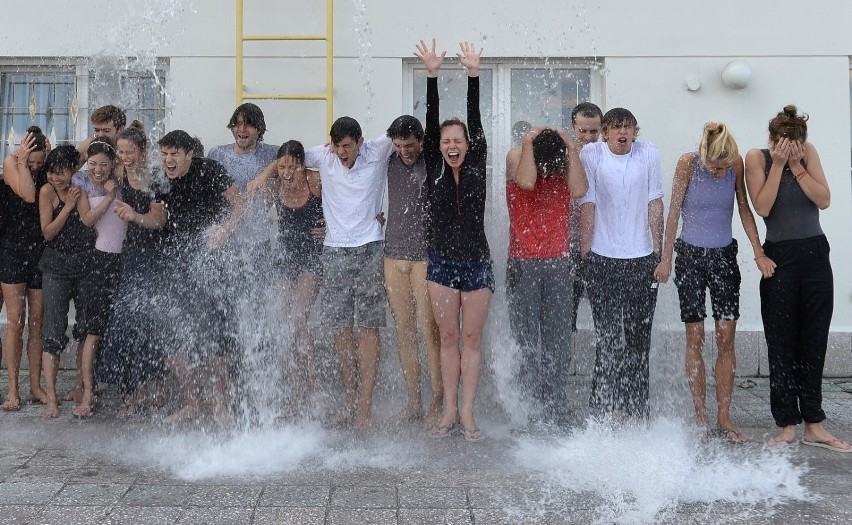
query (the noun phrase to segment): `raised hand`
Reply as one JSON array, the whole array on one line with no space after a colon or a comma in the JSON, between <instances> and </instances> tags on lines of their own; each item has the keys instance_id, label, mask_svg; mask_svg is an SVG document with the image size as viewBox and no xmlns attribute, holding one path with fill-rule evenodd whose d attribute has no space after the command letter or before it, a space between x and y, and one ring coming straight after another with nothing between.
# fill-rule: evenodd
<instances>
[{"instance_id":1,"label":"raised hand","mask_svg":"<svg viewBox=\"0 0 852 525\"><path fill-rule=\"evenodd\" d=\"M416 46L417 51L413 54L416 56L424 63L427 71L427 76L431 77L435 77L442 64L447 52L443 51L439 57L436 53L436 42L433 37L432 42L431 51L422 39Z\"/></svg>"},{"instance_id":2,"label":"raised hand","mask_svg":"<svg viewBox=\"0 0 852 525\"><path fill-rule=\"evenodd\" d=\"M788 158L787 163L791 170L796 174L801 168L801 161L805 155L805 144L797 141L789 141Z\"/></svg>"},{"instance_id":3,"label":"raised hand","mask_svg":"<svg viewBox=\"0 0 852 525\"><path fill-rule=\"evenodd\" d=\"M77 205L79 201L81 194L81 189L78 187L69 188L65 198L65 206L73 210Z\"/></svg>"},{"instance_id":4,"label":"raised hand","mask_svg":"<svg viewBox=\"0 0 852 525\"><path fill-rule=\"evenodd\" d=\"M26 166L29 155L33 152L36 146L35 142L35 138L33 134L28 132L23 137L18 149L13 154L17 159L17 161Z\"/></svg>"},{"instance_id":5,"label":"raised hand","mask_svg":"<svg viewBox=\"0 0 852 525\"><path fill-rule=\"evenodd\" d=\"M122 220L126 222L134 222L137 214L130 205L121 201L115 201L116 205L114 211L117 216Z\"/></svg>"},{"instance_id":6,"label":"raised hand","mask_svg":"<svg viewBox=\"0 0 852 525\"><path fill-rule=\"evenodd\" d=\"M456 54L460 62L468 71L468 75L473 77L478 76L480 67L480 56L484 48L480 48L478 53L473 43L469 42L461 42L459 45L461 50L462 51Z\"/></svg>"},{"instance_id":7,"label":"raised hand","mask_svg":"<svg viewBox=\"0 0 852 525\"><path fill-rule=\"evenodd\" d=\"M103 183L103 187L107 194L114 197L117 189L117 185L114 179L109 179Z\"/></svg>"},{"instance_id":8,"label":"raised hand","mask_svg":"<svg viewBox=\"0 0 852 525\"><path fill-rule=\"evenodd\" d=\"M783 164L787 162L789 158L790 142L787 138L783 137L774 143L770 143L769 146L770 155L773 163L779 163Z\"/></svg>"}]
</instances>

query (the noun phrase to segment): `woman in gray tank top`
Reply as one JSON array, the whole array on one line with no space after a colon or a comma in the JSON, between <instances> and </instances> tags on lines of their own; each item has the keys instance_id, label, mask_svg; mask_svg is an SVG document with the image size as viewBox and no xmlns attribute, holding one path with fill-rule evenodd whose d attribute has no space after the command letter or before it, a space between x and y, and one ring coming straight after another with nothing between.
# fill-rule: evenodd
<instances>
[{"instance_id":1,"label":"woman in gray tank top","mask_svg":"<svg viewBox=\"0 0 852 525\"><path fill-rule=\"evenodd\" d=\"M829 257L829 244L819 224L819 211L830 205L830 192L816 149L807 139L807 115L799 114L796 106L788 105L769 122L769 149L749 151L746 158L746 183L754 209L764 218L767 230L764 251L777 265L774 275L760 282L761 309L770 367L770 399L773 418L781 431L769 441L769 447L780 448L797 443L797 425L804 422L803 444L847 453L852 452L852 447L829 433L822 424L826 417L822 407L822 376L833 308L833 277Z\"/></svg>"},{"instance_id":2,"label":"woman in gray tank top","mask_svg":"<svg viewBox=\"0 0 852 525\"><path fill-rule=\"evenodd\" d=\"M764 278L771 277L775 264L765 255L746 195L743 164L737 145L725 124L709 121L704 127L698 152L689 152L682 155L676 168L661 260L655 272L655 278L665 284L671 274L673 252L677 251L674 280L678 290L682 319L686 330L686 373L693 399L698 426L706 429L710 426L705 403L706 391L705 365L702 355L704 343L705 295L709 287L715 327L715 337L718 351L715 367L717 409L716 434L735 443L744 442L749 438L736 428L729 413L734 381L736 358L734 341L737 321L739 315L740 273L737 258L737 242L732 236L732 218L735 201L745 231L753 250L755 261ZM683 228L675 242L680 215L683 215Z\"/></svg>"}]
</instances>

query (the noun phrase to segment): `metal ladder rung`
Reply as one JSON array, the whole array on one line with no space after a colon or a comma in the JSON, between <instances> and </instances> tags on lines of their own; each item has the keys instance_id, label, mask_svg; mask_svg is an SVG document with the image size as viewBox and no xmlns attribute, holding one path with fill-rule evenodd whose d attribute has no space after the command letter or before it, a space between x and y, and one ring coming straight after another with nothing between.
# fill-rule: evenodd
<instances>
[{"instance_id":1,"label":"metal ladder rung","mask_svg":"<svg viewBox=\"0 0 852 525\"><path fill-rule=\"evenodd\" d=\"M254 94L256 95L248 94L243 94L243 99L254 100L327 100L327 95L274 95Z\"/></svg>"},{"instance_id":2,"label":"metal ladder rung","mask_svg":"<svg viewBox=\"0 0 852 525\"><path fill-rule=\"evenodd\" d=\"M242 41L323 41L327 40L327 36L323 35L299 35L295 36L281 35L253 35L249 36L244 36Z\"/></svg>"}]
</instances>

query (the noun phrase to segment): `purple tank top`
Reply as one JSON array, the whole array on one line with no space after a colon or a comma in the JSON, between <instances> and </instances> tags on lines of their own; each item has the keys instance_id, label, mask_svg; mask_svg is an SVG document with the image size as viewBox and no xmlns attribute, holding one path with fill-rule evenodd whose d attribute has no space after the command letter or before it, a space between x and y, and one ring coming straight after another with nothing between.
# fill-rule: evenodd
<instances>
[{"instance_id":1,"label":"purple tank top","mask_svg":"<svg viewBox=\"0 0 852 525\"><path fill-rule=\"evenodd\" d=\"M716 177L702 164L698 153L693 153L695 160L695 166L686 191L682 207L683 226L680 239L694 246L705 248L724 248L732 243L732 220L735 197L735 173L732 167L722 177Z\"/></svg>"}]
</instances>

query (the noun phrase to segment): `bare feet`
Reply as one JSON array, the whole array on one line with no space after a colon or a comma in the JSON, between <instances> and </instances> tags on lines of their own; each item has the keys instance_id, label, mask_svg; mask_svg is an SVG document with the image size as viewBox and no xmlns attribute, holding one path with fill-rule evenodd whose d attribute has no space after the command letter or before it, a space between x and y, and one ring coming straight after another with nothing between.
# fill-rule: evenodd
<instances>
[{"instance_id":1,"label":"bare feet","mask_svg":"<svg viewBox=\"0 0 852 525\"><path fill-rule=\"evenodd\" d=\"M48 401L42 413L42 417L46 419L56 418L60 415L58 404L57 402L52 402Z\"/></svg>"},{"instance_id":2,"label":"bare feet","mask_svg":"<svg viewBox=\"0 0 852 525\"><path fill-rule=\"evenodd\" d=\"M796 425L788 425L790 426L783 427L777 435L769 440L767 444L769 448L781 449L794 444L798 442L796 432Z\"/></svg>"},{"instance_id":3,"label":"bare feet","mask_svg":"<svg viewBox=\"0 0 852 525\"><path fill-rule=\"evenodd\" d=\"M199 412L196 406L187 405L163 419L166 424L179 424L190 420L195 419L199 416Z\"/></svg>"},{"instance_id":4,"label":"bare feet","mask_svg":"<svg viewBox=\"0 0 852 525\"><path fill-rule=\"evenodd\" d=\"M741 432L731 420L730 417L723 417L721 416L717 418L717 427L721 434L723 434L730 442L738 444L746 442L749 438L745 433Z\"/></svg>"},{"instance_id":5,"label":"bare feet","mask_svg":"<svg viewBox=\"0 0 852 525\"><path fill-rule=\"evenodd\" d=\"M78 419L87 419L91 418L94 414L94 410L91 404L81 404L72 411L73 416Z\"/></svg>"},{"instance_id":6,"label":"bare feet","mask_svg":"<svg viewBox=\"0 0 852 525\"><path fill-rule=\"evenodd\" d=\"M824 428L823 424L821 423L805 424L805 430L803 436L802 443L806 445L819 447L841 452L852 452L852 446L845 442L836 438Z\"/></svg>"},{"instance_id":7,"label":"bare feet","mask_svg":"<svg viewBox=\"0 0 852 525\"><path fill-rule=\"evenodd\" d=\"M75 388L67 393L62 397L62 401L66 401L78 403L81 403L83 398L83 392L82 388Z\"/></svg>"},{"instance_id":8,"label":"bare feet","mask_svg":"<svg viewBox=\"0 0 852 525\"><path fill-rule=\"evenodd\" d=\"M425 428L431 428L437 425L443 409L443 394L439 396L433 396L428 413L422 422L422 426Z\"/></svg>"},{"instance_id":9,"label":"bare feet","mask_svg":"<svg viewBox=\"0 0 852 525\"><path fill-rule=\"evenodd\" d=\"M47 404L47 395L45 391L40 388L35 389L31 389L29 397L29 401L32 403Z\"/></svg>"},{"instance_id":10,"label":"bare feet","mask_svg":"<svg viewBox=\"0 0 852 525\"><path fill-rule=\"evenodd\" d=\"M20 410L20 397L9 397L2 405L2 410L8 412L16 412Z\"/></svg>"},{"instance_id":11,"label":"bare feet","mask_svg":"<svg viewBox=\"0 0 852 525\"><path fill-rule=\"evenodd\" d=\"M372 424L372 418L370 410L364 411L359 410L356 414L355 418L352 424L352 428L355 430L367 430Z\"/></svg>"}]
</instances>

